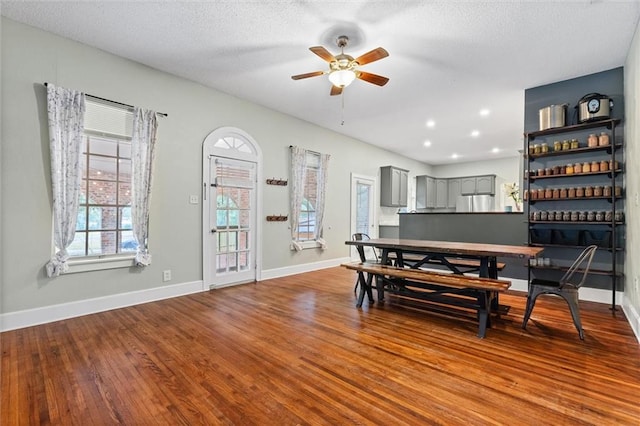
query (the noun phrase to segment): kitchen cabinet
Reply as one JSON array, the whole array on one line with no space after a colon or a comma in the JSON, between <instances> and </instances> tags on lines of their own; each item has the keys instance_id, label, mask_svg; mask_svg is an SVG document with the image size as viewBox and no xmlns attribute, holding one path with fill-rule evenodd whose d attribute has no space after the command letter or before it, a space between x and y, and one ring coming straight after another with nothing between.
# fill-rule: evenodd
<instances>
[{"instance_id":1,"label":"kitchen cabinet","mask_svg":"<svg viewBox=\"0 0 640 426\"><path fill-rule=\"evenodd\" d=\"M435 208L447 208L448 192L448 179L435 179Z\"/></svg>"},{"instance_id":2,"label":"kitchen cabinet","mask_svg":"<svg viewBox=\"0 0 640 426\"><path fill-rule=\"evenodd\" d=\"M436 193L437 189L436 182L436 178L431 177L426 175L416 177L416 209L432 208L436 208Z\"/></svg>"},{"instance_id":3,"label":"kitchen cabinet","mask_svg":"<svg viewBox=\"0 0 640 426\"><path fill-rule=\"evenodd\" d=\"M408 181L408 170L403 169L391 166L380 167L381 173L381 191L380 202L381 206L398 207L407 207Z\"/></svg>"},{"instance_id":4,"label":"kitchen cabinet","mask_svg":"<svg viewBox=\"0 0 640 426\"><path fill-rule=\"evenodd\" d=\"M615 309L617 283L622 280L623 260L619 253L623 250L625 227L624 223L623 158L622 136L615 133L620 119L606 120L526 133L525 152L525 174L526 190L524 194L529 231L529 245L546 247L543 256L549 260L541 264L529 265L529 277L558 280L585 247L594 244L599 246L590 271L589 283L610 279L612 293L612 309ZM588 144L588 136L603 131L610 138L606 144Z\"/></svg>"},{"instance_id":5,"label":"kitchen cabinet","mask_svg":"<svg viewBox=\"0 0 640 426\"><path fill-rule=\"evenodd\" d=\"M464 177L460 179L461 195L495 195L495 183L496 175L484 175L482 176L476 176Z\"/></svg>"},{"instance_id":6,"label":"kitchen cabinet","mask_svg":"<svg viewBox=\"0 0 640 426\"><path fill-rule=\"evenodd\" d=\"M457 199L461 194L461 179L448 179L448 186L447 207L455 209L456 207Z\"/></svg>"}]
</instances>

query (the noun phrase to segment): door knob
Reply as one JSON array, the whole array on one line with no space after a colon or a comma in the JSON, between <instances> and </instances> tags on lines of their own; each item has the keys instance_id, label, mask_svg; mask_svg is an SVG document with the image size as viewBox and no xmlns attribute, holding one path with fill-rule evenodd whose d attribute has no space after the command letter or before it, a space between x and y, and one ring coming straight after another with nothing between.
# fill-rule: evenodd
<instances>
[{"instance_id":1,"label":"door knob","mask_svg":"<svg viewBox=\"0 0 640 426\"><path fill-rule=\"evenodd\" d=\"M212 228L211 231L211 233L216 233L217 231L217 229L216 228Z\"/></svg>"}]
</instances>

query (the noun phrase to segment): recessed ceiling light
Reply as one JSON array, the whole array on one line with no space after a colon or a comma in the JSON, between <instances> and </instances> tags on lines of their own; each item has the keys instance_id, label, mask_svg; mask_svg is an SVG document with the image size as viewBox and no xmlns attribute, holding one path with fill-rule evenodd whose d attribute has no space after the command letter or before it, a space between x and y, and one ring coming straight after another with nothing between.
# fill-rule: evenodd
<instances>
[{"instance_id":1,"label":"recessed ceiling light","mask_svg":"<svg viewBox=\"0 0 640 426\"><path fill-rule=\"evenodd\" d=\"M451 156L452 159L456 159L460 156L456 153L453 153Z\"/></svg>"},{"instance_id":2,"label":"recessed ceiling light","mask_svg":"<svg viewBox=\"0 0 640 426\"><path fill-rule=\"evenodd\" d=\"M427 141L424 141L423 145L426 147L430 147L431 145L431 141L429 140L425 140Z\"/></svg>"},{"instance_id":3,"label":"recessed ceiling light","mask_svg":"<svg viewBox=\"0 0 640 426\"><path fill-rule=\"evenodd\" d=\"M499 153L500 151L500 149L496 147L497 148L493 148L491 152L495 154L495 153Z\"/></svg>"},{"instance_id":4,"label":"recessed ceiling light","mask_svg":"<svg viewBox=\"0 0 640 426\"><path fill-rule=\"evenodd\" d=\"M430 120L427 121L426 124L427 127L432 128L435 126L435 121L430 119Z\"/></svg>"},{"instance_id":5,"label":"recessed ceiling light","mask_svg":"<svg viewBox=\"0 0 640 426\"><path fill-rule=\"evenodd\" d=\"M477 130L473 130L471 133L471 136L474 137L478 137L480 134L481 133Z\"/></svg>"},{"instance_id":6,"label":"recessed ceiling light","mask_svg":"<svg viewBox=\"0 0 640 426\"><path fill-rule=\"evenodd\" d=\"M482 116L484 117L489 115L490 114L490 110L485 108L479 111L480 116Z\"/></svg>"}]
</instances>

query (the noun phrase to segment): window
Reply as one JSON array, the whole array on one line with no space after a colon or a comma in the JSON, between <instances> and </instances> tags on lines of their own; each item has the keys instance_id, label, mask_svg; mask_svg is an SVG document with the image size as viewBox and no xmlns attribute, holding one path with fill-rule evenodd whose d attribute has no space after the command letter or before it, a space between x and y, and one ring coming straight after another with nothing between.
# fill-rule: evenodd
<instances>
[{"instance_id":1,"label":"window","mask_svg":"<svg viewBox=\"0 0 640 426\"><path fill-rule=\"evenodd\" d=\"M70 256L100 256L124 253L135 253L137 246L132 230L131 209L131 144L129 139L93 135L89 132L85 132L81 154L82 179L75 237L73 242L67 250Z\"/></svg>"},{"instance_id":2,"label":"window","mask_svg":"<svg viewBox=\"0 0 640 426\"><path fill-rule=\"evenodd\" d=\"M76 228L74 240L67 249L70 257L70 266L74 261L101 261L122 259L123 255L128 260L135 255L138 245L134 237L132 227L131 194L132 157L131 146L133 115L130 109L111 103L87 98L85 114L84 134L80 157L82 172ZM112 264L95 268L131 266L130 260L125 264ZM87 270L82 267L75 270Z\"/></svg>"},{"instance_id":3,"label":"window","mask_svg":"<svg viewBox=\"0 0 640 426\"><path fill-rule=\"evenodd\" d=\"M315 240L316 211L318 188L318 176L319 170L320 154L312 152L305 152L305 176L303 188L303 197L298 220L297 241L303 242Z\"/></svg>"},{"instance_id":4,"label":"window","mask_svg":"<svg viewBox=\"0 0 640 426\"><path fill-rule=\"evenodd\" d=\"M291 196L290 200L291 222L291 249L298 251L308 248L320 248L324 250L327 246L323 236L323 230L326 194L328 170L329 155L306 150L296 146L291 146Z\"/></svg>"}]
</instances>

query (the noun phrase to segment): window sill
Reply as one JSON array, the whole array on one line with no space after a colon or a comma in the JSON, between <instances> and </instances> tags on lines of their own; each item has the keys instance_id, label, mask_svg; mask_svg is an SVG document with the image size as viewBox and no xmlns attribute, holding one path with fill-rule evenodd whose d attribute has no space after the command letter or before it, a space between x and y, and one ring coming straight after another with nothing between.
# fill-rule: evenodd
<instances>
[{"instance_id":1,"label":"window sill","mask_svg":"<svg viewBox=\"0 0 640 426\"><path fill-rule=\"evenodd\" d=\"M134 262L135 254L128 254L126 255L110 256L75 259L71 258L67 262L69 269L66 273L67 274L111 269L124 268L135 266Z\"/></svg>"},{"instance_id":2,"label":"window sill","mask_svg":"<svg viewBox=\"0 0 640 426\"><path fill-rule=\"evenodd\" d=\"M319 248L321 248L321 244L316 241L304 241L298 243L301 245L303 250ZM290 250L295 251L295 247L291 244L290 245Z\"/></svg>"}]
</instances>

